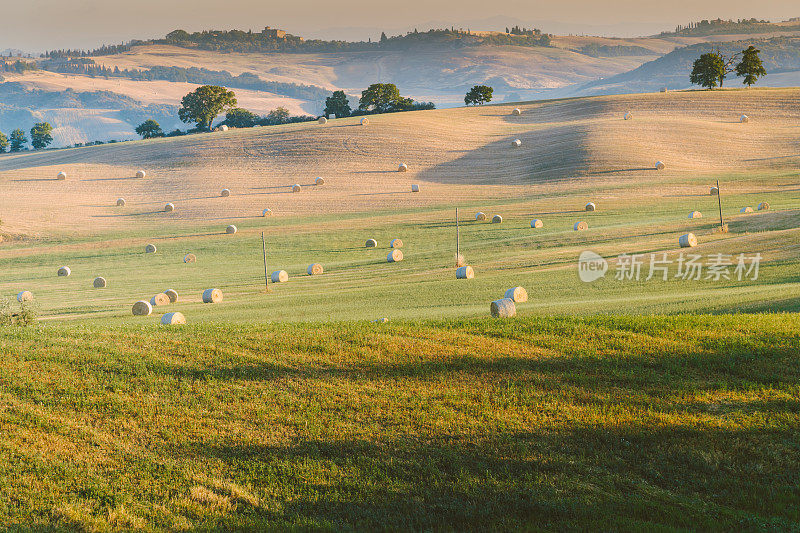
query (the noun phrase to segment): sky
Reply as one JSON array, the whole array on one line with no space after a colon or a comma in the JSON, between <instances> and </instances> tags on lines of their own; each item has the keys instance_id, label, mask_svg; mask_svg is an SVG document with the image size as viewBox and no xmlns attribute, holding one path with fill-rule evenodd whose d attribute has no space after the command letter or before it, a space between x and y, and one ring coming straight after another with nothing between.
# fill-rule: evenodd
<instances>
[{"instance_id":1,"label":"sky","mask_svg":"<svg viewBox=\"0 0 800 533\"><path fill-rule=\"evenodd\" d=\"M359 39L379 36L381 29L392 35L416 28L451 25L472 29L495 30L517 23L540 28L545 32L629 36L654 34L694 20L718 18L756 18L776 21L800 16L800 4L795 0L766 0L754 3L750 0L505 0L496 3L480 0L407 0L388 8L385 1L345 0L296 0L288 3L268 0L218 0L0 0L0 49L13 48L33 52L62 48L91 48L103 44L119 43L135 38L143 39L159 37L176 28L194 31L205 29L260 29L268 24L305 37Z\"/></svg>"}]
</instances>

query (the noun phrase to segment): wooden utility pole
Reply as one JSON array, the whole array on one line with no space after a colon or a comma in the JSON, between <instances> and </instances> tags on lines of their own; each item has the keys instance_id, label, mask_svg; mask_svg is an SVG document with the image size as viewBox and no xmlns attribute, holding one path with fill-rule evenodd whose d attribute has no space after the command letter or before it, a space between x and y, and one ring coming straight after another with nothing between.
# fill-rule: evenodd
<instances>
[{"instance_id":1,"label":"wooden utility pole","mask_svg":"<svg viewBox=\"0 0 800 533\"><path fill-rule=\"evenodd\" d=\"M264 270L265 288L266 292L270 292L268 270L267 271L266 253L264 233L262 230L261 234L262 240L262 248L263 262Z\"/></svg>"},{"instance_id":2,"label":"wooden utility pole","mask_svg":"<svg viewBox=\"0 0 800 533\"><path fill-rule=\"evenodd\" d=\"M721 194L719 185L719 181L717 178L716 182L718 201L720 220L720 230L722 231L724 227L723 217L722 213L721 204Z\"/></svg>"},{"instance_id":3,"label":"wooden utility pole","mask_svg":"<svg viewBox=\"0 0 800 533\"><path fill-rule=\"evenodd\" d=\"M456 208L456 266L459 267L460 247L460 232L459 223L458 208Z\"/></svg>"}]
</instances>

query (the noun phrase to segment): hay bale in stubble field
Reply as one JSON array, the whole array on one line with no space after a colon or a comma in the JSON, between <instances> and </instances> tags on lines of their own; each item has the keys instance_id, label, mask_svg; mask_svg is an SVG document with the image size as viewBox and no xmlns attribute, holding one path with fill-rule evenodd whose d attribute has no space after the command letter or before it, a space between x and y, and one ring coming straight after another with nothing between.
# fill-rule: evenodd
<instances>
[{"instance_id":1,"label":"hay bale in stubble field","mask_svg":"<svg viewBox=\"0 0 800 533\"><path fill-rule=\"evenodd\" d=\"M583 231L588 229L588 224L584 221L580 221L575 223L573 227L574 231Z\"/></svg>"},{"instance_id":2,"label":"hay bale in stubble field","mask_svg":"<svg viewBox=\"0 0 800 533\"><path fill-rule=\"evenodd\" d=\"M164 291L164 293L169 299L170 303L175 303L178 301L179 297L178 292L173 289L169 289Z\"/></svg>"},{"instance_id":3,"label":"hay bale in stubble field","mask_svg":"<svg viewBox=\"0 0 800 533\"><path fill-rule=\"evenodd\" d=\"M280 283L287 282L289 278L288 273L284 270L279 270L271 273L270 279L274 283Z\"/></svg>"},{"instance_id":4,"label":"hay bale in stubble field","mask_svg":"<svg viewBox=\"0 0 800 533\"><path fill-rule=\"evenodd\" d=\"M537 229L543 227L543 221L539 219L533 219L530 224L531 228Z\"/></svg>"},{"instance_id":5,"label":"hay bale in stubble field","mask_svg":"<svg viewBox=\"0 0 800 533\"><path fill-rule=\"evenodd\" d=\"M226 234L235 234L238 230L236 226L234 225L228 225L226 228Z\"/></svg>"},{"instance_id":6,"label":"hay bale in stubble field","mask_svg":"<svg viewBox=\"0 0 800 533\"><path fill-rule=\"evenodd\" d=\"M393 248L402 248L403 246L403 242L400 238L395 238L390 241L390 247Z\"/></svg>"},{"instance_id":7,"label":"hay bale in stubble field","mask_svg":"<svg viewBox=\"0 0 800 533\"><path fill-rule=\"evenodd\" d=\"M401 250L397 249L393 249L387 256L387 262L391 263L403 261L403 253Z\"/></svg>"},{"instance_id":8,"label":"hay bale in stubble field","mask_svg":"<svg viewBox=\"0 0 800 533\"><path fill-rule=\"evenodd\" d=\"M401 163L398 168L398 172L404 172L408 171L408 167L407 164L403 163Z\"/></svg>"},{"instance_id":9,"label":"hay bale in stubble field","mask_svg":"<svg viewBox=\"0 0 800 533\"><path fill-rule=\"evenodd\" d=\"M769 210L770 208L770 204L767 202L762 202L758 204L757 209L760 210Z\"/></svg>"},{"instance_id":10,"label":"hay bale in stubble field","mask_svg":"<svg viewBox=\"0 0 800 533\"><path fill-rule=\"evenodd\" d=\"M693 211L689 213L688 218L691 219L697 219L702 218L702 213L698 211Z\"/></svg>"},{"instance_id":11,"label":"hay bale in stubble field","mask_svg":"<svg viewBox=\"0 0 800 533\"><path fill-rule=\"evenodd\" d=\"M318 186L323 186L325 183L325 179L322 177L317 177L315 180L315 185Z\"/></svg>"},{"instance_id":12,"label":"hay bale in stubble field","mask_svg":"<svg viewBox=\"0 0 800 533\"><path fill-rule=\"evenodd\" d=\"M475 220L478 221L484 221L486 220L486 216L485 213L481 212L479 212L475 214Z\"/></svg>"},{"instance_id":13,"label":"hay bale in stubble field","mask_svg":"<svg viewBox=\"0 0 800 533\"><path fill-rule=\"evenodd\" d=\"M363 126L365 126L369 124L369 119L365 117L360 120L360 124Z\"/></svg>"},{"instance_id":14,"label":"hay bale in stubble field","mask_svg":"<svg viewBox=\"0 0 800 533\"><path fill-rule=\"evenodd\" d=\"M229 189L225 188L221 190L220 197L229 197L231 193L231 192Z\"/></svg>"},{"instance_id":15,"label":"hay bale in stubble field","mask_svg":"<svg viewBox=\"0 0 800 533\"><path fill-rule=\"evenodd\" d=\"M491 223L496 224L502 223L503 220L501 215L494 215L492 218Z\"/></svg>"},{"instance_id":16,"label":"hay bale in stubble field","mask_svg":"<svg viewBox=\"0 0 800 533\"><path fill-rule=\"evenodd\" d=\"M709 193L711 195L717 195L719 194L719 190L717 187L713 186L711 188L710 186Z\"/></svg>"},{"instance_id":17,"label":"hay bale in stubble field","mask_svg":"<svg viewBox=\"0 0 800 533\"><path fill-rule=\"evenodd\" d=\"M595 211L596 209L596 205L592 202L590 202L585 205L585 211Z\"/></svg>"},{"instance_id":18,"label":"hay bale in stubble field","mask_svg":"<svg viewBox=\"0 0 800 533\"><path fill-rule=\"evenodd\" d=\"M474 271L471 266L465 265L457 268L456 273L456 279L474 279Z\"/></svg>"},{"instance_id":19,"label":"hay bale in stubble field","mask_svg":"<svg viewBox=\"0 0 800 533\"><path fill-rule=\"evenodd\" d=\"M63 266L58 269L57 274L59 277L63 277L70 276L71 274L71 270L68 266Z\"/></svg>"},{"instance_id":20,"label":"hay bale in stubble field","mask_svg":"<svg viewBox=\"0 0 800 533\"><path fill-rule=\"evenodd\" d=\"M515 317L516 313L516 309L514 301L509 298L505 298L491 302L490 311L492 317L505 318Z\"/></svg>"},{"instance_id":21,"label":"hay bale in stubble field","mask_svg":"<svg viewBox=\"0 0 800 533\"><path fill-rule=\"evenodd\" d=\"M511 144L513 148L518 148L522 145L522 141L519 139L515 139Z\"/></svg>"},{"instance_id":22,"label":"hay bale in stubble field","mask_svg":"<svg viewBox=\"0 0 800 533\"><path fill-rule=\"evenodd\" d=\"M151 244L147 244L145 248L145 252L148 253L156 253L157 249L155 245Z\"/></svg>"},{"instance_id":23,"label":"hay bale in stubble field","mask_svg":"<svg viewBox=\"0 0 800 533\"><path fill-rule=\"evenodd\" d=\"M171 312L165 314L161 317L160 321L162 325L181 325L186 324L186 320L184 315L179 312Z\"/></svg>"},{"instance_id":24,"label":"hay bale in stubble field","mask_svg":"<svg viewBox=\"0 0 800 533\"><path fill-rule=\"evenodd\" d=\"M297 193L301 191L301 186L298 184L293 184L291 188L291 189L293 193Z\"/></svg>"},{"instance_id":25,"label":"hay bale in stubble field","mask_svg":"<svg viewBox=\"0 0 800 533\"><path fill-rule=\"evenodd\" d=\"M33 293L30 291L25 290L19 292L16 297L17 301L21 303L33 301L34 297Z\"/></svg>"},{"instance_id":26,"label":"hay bale in stubble field","mask_svg":"<svg viewBox=\"0 0 800 533\"><path fill-rule=\"evenodd\" d=\"M517 108L516 108L512 110L512 115L515 116L520 116L521 114L521 109Z\"/></svg>"},{"instance_id":27,"label":"hay bale in stubble field","mask_svg":"<svg viewBox=\"0 0 800 533\"><path fill-rule=\"evenodd\" d=\"M420 192L420 186L417 184L412 184L411 187L411 192Z\"/></svg>"},{"instance_id":28,"label":"hay bale in stubble field","mask_svg":"<svg viewBox=\"0 0 800 533\"><path fill-rule=\"evenodd\" d=\"M126 204L126 200L123 198L118 198L116 201L116 206L125 206Z\"/></svg>"},{"instance_id":29,"label":"hay bale in stubble field","mask_svg":"<svg viewBox=\"0 0 800 533\"><path fill-rule=\"evenodd\" d=\"M523 303L528 301L528 294L526 290L520 286L516 286L518 287L513 287L505 291L504 297L511 299L516 303Z\"/></svg>"},{"instance_id":30,"label":"hay bale in stubble field","mask_svg":"<svg viewBox=\"0 0 800 533\"><path fill-rule=\"evenodd\" d=\"M173 212L175 209L175 207L173 203L167 203L164 207L164 212Z\"/></svg>"},{"instance_id":31,"label":"hay bale in stubble field","mask_svg":"<svg viewBox=\"0 0 800 533\"><path fill-rule=\"evenodd\" d=\"M368 248L372 248L377 247L377 241L374 239L368 239L365 244L365 247Z\"/></svg>"},{"instance_id":32,"label":"hay bale in stubble field","mask_svg":"<svg viewBox=\"0 0 800 533\"><path fill-rule=\"evenodd\" d=\"M96 288L103 288L107 287L107 280L103 277L96 277L93 282L93 287Z\"/></svg>"},{"instance_id":33,"label":"hay bale in stubble field","mask_svg":"<svg viewBox=\"0 0 800 533\"><path fill-rule=\"evenodd\" d=\"M631 120L633 117L631 112L626 112L624 116L624 120Z\"/></svg>"},{"instance_id":34,"label":"hay bale in stubble field","mask_svg":"<svg viewBox=\"0 0 800 533\"><path fill-rule=\"evenodd\" d=\"M273 213L271 209L267 208L262 211L262 216L265 217L272 216Z\"/></svg>"},{"instance_id":35,"label":"hay bale in stubble field","mask_svg":"<svg viewBox=\"0 0 800 533\"><path fill-rule=\"evenodd\" d=\"M747 115L743 114L740 117L740 121L741 123L745 123L749 122L749 118Z\"/></svg>"},{"instance_id":36,"label":"hay bale in stubble field","mask_svg":"<svg viewBox=\"0 0 800 533\"><path fill-rule=\"evenodd\" d=\"M214 288L206 289L202 294L202 299L203 303L220 303L223 299L223 294L221 290Z\"/></svg>"},{"instance_id":37,"label":"hay bale in stubble field","mask_svg":"<svg viewBox=\"0 0 800 533\"><path fill-rule=\"evenodd\" d=\"M152 312L152 307L150 303L141 299L140 301L135 302L132 308L132 314L135 316L149 316Z\"/></svg>"},{"instance_id":38,"label":"hay bale in stubble field","mask_svg":"<svg viewBox=\"0 0 800 533\"><path fill-rule=\"evenodd\" d=\"M67 176L68 175L64 172L62 171L58 173L56 177L56 180L66 180Z\"/></svg>"},{"instance_id":39,"label":"hay bale in stubble field","mask_svg":"<svg viewBox=\"0 0 800 533\"><path fill-rule=\"evenodd\" d=\"M321 124L327 124L328 121L326 117L321 117L318 119L318 123Z\"/></svg>"},{"instance_id":40,"label":"hay bale in stubble field","mask_svg":"<svg viewBox=\"0 0 800 533\"><path fill-rule=\"evenodd\" d=\"M143 170L141 169L136 172L136 178L142 179L146 177L146 172Z\"/></svg>"},{"instance_id":41,"label":"hay bale in stubble field","mask_svg":"<svg viewBox=\"0 0 800 533\"><path fill-rule=\"evenodd\" d=\"M661 161L657 161L655 164L655 169L659 171L664 170L665 168L665 164Z\"/></svg>"},{"instance_id":42,"label":"hay bale in stubble field","mask_svg":"<svg viewBox=\"0 0 800 533\"><path fill-rule=\"evenodd\" d=\"M185 263L195 263L196 261L196 255L191 253L189 253L184 256L183 261Z\"/></svg>"},{"instance_id":43,"label":"hay bale in stubble field","mask_svg":"<svg viewBox=\"0 0 800 533\"><path fill-rule=\"evenodd\" d=\"M307 271L308 275L318 275L323 274L324 270L322 265L318 263L313 263L315 264L312 264L307 267Z\"/></svg>"},{"instance_id":44,"label":"hay bale in stubble field","mask_svg":"<svg viewBox=\"0 0 800 533\"><path fill-rule=\"evenodd\" d=\"M154 307L162 305L167 305L171 302L169 296L163 293L159 293L150 298L150 305Z\"/></svg>"},{"instance_id":45,"label":"hay bale in stubble field","mask_svg":"<svg viewBox=\"0 0 800 533\"><path fill-rule=\"evenodd\" d=\"M679 237L679 243L680 247L693 247L697 246L697 240L696 236L692 233L688 233Z\"/></svg>"}]
</instances>

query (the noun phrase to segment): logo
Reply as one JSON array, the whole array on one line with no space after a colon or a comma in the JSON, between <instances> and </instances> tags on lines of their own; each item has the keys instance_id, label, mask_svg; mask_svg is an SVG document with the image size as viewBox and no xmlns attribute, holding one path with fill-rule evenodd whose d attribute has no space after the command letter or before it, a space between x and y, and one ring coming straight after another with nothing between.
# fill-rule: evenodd
<instances>
[{"instance_id":1,"label":"logo","mask_svg":"<svg viewBox=\"0 0 800 533\"><path fill-rule=\"evenodd\" d=\"M585 251L580 254L579 258L578 271L579 277L583 282L590 283L604 277L608 269L608 262L602 257L596 253L591 251Z\"/></svg>"}]
</instances>

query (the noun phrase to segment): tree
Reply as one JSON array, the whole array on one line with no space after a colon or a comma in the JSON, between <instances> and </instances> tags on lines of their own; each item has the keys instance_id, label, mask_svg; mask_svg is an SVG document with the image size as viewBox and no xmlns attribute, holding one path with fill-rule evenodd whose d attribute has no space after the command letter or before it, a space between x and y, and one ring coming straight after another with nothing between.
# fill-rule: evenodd
<instances>
[{"instance_id":1,"label":"tree","mask_svg":"<svg viewBox=\"0 0 800 533\"><path fill-rule=\"evenodd\" d=\"M134 131L144 139L150 139L164 136L164 133L159 123L152 119L148 119L137 127Z\"/></svg>"},{"instance_id":2,"label":"tree","mask_svg":"<svg viewBox=\"0 0 800 533\"><path fill-rule=\"evenodd\" d=\"M753 46L751 44L747 49L742 52L742 59L736 66L735 70L737 75L743 77L743 83L749 87L756 83L758 78L767 74L765 69L759 56L760 51Z\"/></svg>"},{"instance_id":3,"label":"tree","mask_svg":"<svg viewBox=\"0 0 800 533\"><path fill-rule=\"evenodd\" d=\"M5 153L6 149L7 149L9 144L8 139L4 133L0 132L0 153Z\"/></svg>"},{"instance_id":4,"label":"tree","mask_svg":"<svg viewBox=\"0 0 800 533\"><path fill-rule=\"evenodd\" d=\"M48 122L43 122L41 123L37 123L30 129L31 139L31 144L35 150L46 148L53 140L52 134L53 128Z\"/></svg>"},{"instance_id":5,"label":"tree","mask_svg":"<svg viewBox=\"0 0 800 533\"><path fill-rule=\"evenodd\" d=\"M347 97L344 91L338 90L333 92L331 96L326 99L326 106L324 111L324 115L334 115L338 118L349 117L352 111Z\"/></svg>"},{"instance_id":6,"label":"tree","mask_svg":"<svg viewBox=\"0 0 800 533\"><path fill-rule=\"evenodd\" d=\"M214 119L224 110L234 108L237 103L235 94L223 87L204 85L183 97L179 111L179 119L186 123L195 122L198 130L210 131Z\"/></svg>"},{"instance_id":7,"label":"tree","mask_svg":"<svg viewBox=\"0 0 800 533\"><path fill-rule=\"evenodd\" d=\"M471 88L466 95L464 99L466 105L480 105L492 101L493 88L485 85L476 85Z\"/></svg>"},{"instance_id":8,"label":"tree","mask_svg":"<svg viewBox=\"0 0 800 533\"><path fill-rule=\"evenodd\" d=\"M721 85L725 75L725 65L721 56L716 52L712 51L701 55L694 63L690 78L691 83L710 89Z\"/></svg>"},{"instance_id":9,"label":"tree","mask_svg":"<svg viewBox=\"0 0 800 533\"><path fill-rule=\"evenodd\" d=\"M10 137L10 152L20 152L24 148L28 141L25 134L23 130L16 128L12 133Z\"/></svg>"},{"instance_id":10,"label":"tree","mask_svg":"<svg viewBox=\"0 0 800 533\"><path fill-rule=\"evenodd\" d=\"M359 110L364 111L373 111L376 113L382 113L394 111L401 111L410 109L413 105L413 100L401 96L398 89L395 84L387 84L377 83L369 86L362 94L359 105Z\"/></svg>"},{"instance_id":11,"label":"tree","mask_svg":"<svg viewBox=\"0 0 800 533\"><path fill-rule=\"evenodd\" d=\"M290 118L290 114L287 108L283 107L278 107L268 113L267 118L267 122L270 124L284 124L288 122Z\"/></svg>"},{"instance_id":12,"label":"tree","mask_svg":"<svg viewBox=\"0 0 800 533\"><path fill-rule=\"evenodd\" d=\"M255 126L259 118L257 115L243 108L234 108L226 113L225 123L230 127L239 128L247 128Z\"/></svg>"}]
</instances>

